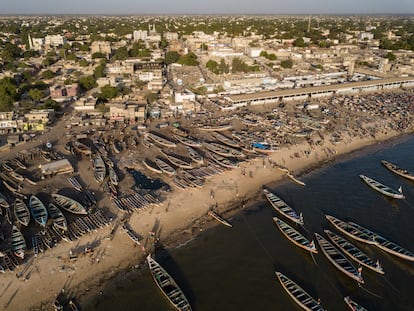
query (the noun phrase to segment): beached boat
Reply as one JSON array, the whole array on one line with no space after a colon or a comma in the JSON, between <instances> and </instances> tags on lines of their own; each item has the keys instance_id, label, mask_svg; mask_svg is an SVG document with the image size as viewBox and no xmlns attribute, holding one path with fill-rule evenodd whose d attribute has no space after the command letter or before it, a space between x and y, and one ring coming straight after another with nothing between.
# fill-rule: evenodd
<instances>
[{"instance_id":1,"label":"beached boat","mask_svg":"<svg viewBox=\"0 0 414 311\"><path fill-rule=\"evenodd\" d=\"M207 125L197 128L201 131L216 131L216 132L229 130L233 127L232 126L231 124L224 124L220 125Z\"/></svg>"},{"instance_id":2,"label":"beached boat","mask_svg":"<svg viewBox=\"0 0 414 311\"><path fill-rule=\"evenodd\" d=\"M132 241L138 245L141 245L140 241L140 237L130 229L128 225L126 223L122 225L123 232L124 231Z\"/></svg>"},{"instance_id":3,"label":"beached boat","mask_svg":"<svg viewBox=\"0 0 414 311\"><path fill-rule=\"evenodd\" d=\"M276 225L286 238L299 247L304 249L313 253L317 253L318 252L315 245L313 241L310 241L307 239L300 233L295 229L283 221L279 219L276 217L274 217L273 220Z\"/></svg>"},{"instance_id":4,"label":"beached boat","mask_svg":"<svg viewBox=\"0 0 414 311\"><path fill-rule=\"evenodd\" d=\"M190 311L191 307L187 299L182 291L174 280L163 267L159 264L149 255L147 257L147 262L151 273L155 282L161 291L169 301L177 310L184 311Z\"/></svg>"},{"instance_id":5,"label":"beached boat","mask_svg":"<svg viewBox=\"0 0 414 311\"><path fill-rule=\"evenodd\" d=\"M48 217L48 213L46 208L42 201L36 196L32 194L29 200L29 206L33 219L40 225L44 227L47 223Z\"/></svg>"},{"instance_id":6,"label":"beached boat","mask_svg":"<svg viewBox=\"0 0 414 311\"><path fill-rule=\"evenodd\" d=\"M305 182L302 181L298 179L293 175L290 173L285 174L296 183L302 186L305 186L306 185Z\"/></svg>"},{"instance_id":7,"label":"beached boat","mask_svg":"<svg viewBox=\"0 0 414 311\"><path fill-rule=\"evenodd\" d=\"M408 170L401 168L394 164L384 160L382 160L381 163L388 169L392 172L398 175L408 179L414 181L414 174L410 173Z\"/></svg>"},{"instance_id":8,"label":"beached boat","mask_svg":"<svg viewBox=\"0 0 414 311\"><path fill-rule=\"evenodd\" d=\"M181 128L177 127L173 127L171 130L172 133L182 137L186 137L188 136L188 132L185 130Z\"/></svg>"},{"instance_id":9,"label":"beached boat","mask_svg":"<svg viewBox=\"0 0 414 311\"><path fill-rule=\"evenodd\" d=\"M349 277L355 280L359 283L364 283L362 277L358 271L346 257L328 241L323 237L317 233L315 233L316 239L324 254L327 258L338 270L342 272Z\"/></svg>"},{"instance_id":10,"label":"beached boat","mask_svg":"<svg viewBox=\"0 0 414 311\"><path fill-rule=\"evenodd\" d=\"M231 168L236 168L238 167L238 163L227 158L212 152L206 152L206 155L211 159L218 164L223 167L233 169Z\"/></svg>"},{"instance_id":11,"label":"beached boat","mask_svg":"<svg viewBox=\"0 0 414 311\"><path fill-rule=\"evenodd\" d=\"M190 161L188 161L184 160L176 155L169 153L163 150L161 150L161 153L174 165L181 168L185 169L189 169L193 168L193 167Z\"/></svg>"},{"instance_id":12,"label":"beached boat","mask_svg":"<svg viewBox=\"0 0 414 311\"><path fill-rule=\"evenodd\" d=\"M67 221L65 217L58 207L54 204L53 203L49 203L48 207L49 211L49 216L50 218L53 222L53 224L55 227L64 231L67 231L68 227L67 226Z\"/></svg>"},{"instance_id":13,"label":"beached boat","mask_svg":"<svg viewBox=\"0 0 414 311\"><path fill-rule=\"evenodd\" d=\"M240 147L240 145L237 141L233 140L222 134L218 132L214 132L216 133L212 133L211 135L220 142L226 145L231 147L238 148Z\"/></svg>"},{"instance_id":14,"label":"beached boat","mask_svg":"<svg viewBox=\"0 0 414 311\"><path fill-rule=\"evenodd\" d=\"M20 191L20 186L13 183L9 180L10 181L2 180L4 186L10 191L14 193Z\"/></svg>"},{"instance_id":15,"label":"beached boat","mask_svg":"<svg viewBox=\"0 0 414 311\"><path fill-rule=\"evenodd\" d=\"M275 272L278 279L284 289L290 296L303 310L312 311L324 311L323 307L311 296L297 284L286 276L280 272Z\"/></svg>"},{"instance_id":16,"label":"beached boat","mask_svg":"<svg viewBox=\"0 0 414 311\"><path fill-rule=\"evenodd\" d=\"M119 182L119 179L117 174L114 168L110 166L108 166L108 173L110 181L113 185L117 186Z\"/></svg>"},{"instance_id":17,"label":"beached boat","mask_svg":"<svg viewBox=\"0 0 414 311\"><path fill-rule=\"evenodd\" d=\"M162 170L158 168L158 167L155 163L150 160L146 158L142 162L146 168L153 172L161 174L162 172Z\"/></svg>"},{"instance_id":18,"label":"beached boat","mask_svg":"<svg viewBox=\"0 0 414 311\"><path fill-rule=\"evenodd\" d=\"M176 172L176 170L170 165L165 161L158 157L156 157L155 160L155 164L159 167L162 172L170 176L175 174Z\"/></svg>"},{"instance_id":19,"label":"beached boat","mask_svg":"<svg viewBox=\"0 0 414 311\"><path fill-rule=\"evenodd\" d=\"M206 143L208 142L204 143L205 148L212 152L222 156L228 157L241 158L245 158L245 154L238 150L231 147L216 143L212 142Z\"/></svg>"},{"instance_id":20,"label":"beached boat","mask_svg":"<svg viewBox=\"0 0 414 311\"><path fill-rule=\"evenodd\" d=\"M27 169L27 167L22 161L17 158L15 158L11 161L15 164L22 169L25 169L23 170Z\"/></svg>"},{"instance_id":21,"label":"beached boat","mask_svg":"<svg viewBox=\"0 0 414 311\"><path fill-rule=\"evenodd\" d=\"M202 146L201 142L198 141L190 137L184 137L176 135L172 135L173 138L179 142L187 146L194 147L200 147Z\"/></svg>"},{"instance_id":22,"label":"beached boat","mask_svg":"<svg viewBox=\"0 0 414 311\"><path fill-rule=\"evenodd\" d=\"M99 183L103 182L103 181L106 176L106 168L105 163L100 155L96 155L93 160L93 165L95 173L94 176L97 182Z\"/></svg>"},{"instance_id":23,"label":"beached boat","mask_svg":"<svg viewBox=\"0 0 414 311\"><path fill-rule=\"evenodd\" d=\"M346 304L350 309L350 310L355 311L367 311L367 309L366 309L354 301L348 296L343 298Z\"/></svg>"},{"instance_id":24,"label":"beached boat","mask_svg":"<svg viewBox=\"0 0 414 311\"><path fill-rule=\"evenodd\" d=\"M24 259L26 248L26 243L23 235L17 227L13 225L12 230L11 238L12 242L12 250L16 256L22 259Z\"/></svg>"},{"instance_id":25,"label":"beached boat","mask_svg":"<svg viewBox=\"0 0 414 311\"><path fill-rule=\"evenodd\" d=\"M88 213L85 207L74 199L55 193L56 194L52 194L52 196L55 200L58 206L71 213L81 215L87 215Z\"/></svg>"},{"instance_id":26,"label":"beached boat","mask_svg":"<svg viewBox=\"0 0 414 311\"><path fill-rule=\"evenodd\" d=\"M1 193L0 194L0 207L7 208L11 207L10 206L5 196Z\"/></svg>"},{"instance_id":27,"label":"beached boat","mask_svg":"<svg viewBox=\"0 0 414 311\"><path fill-rule=\"evenodd\" d=\"M368 185L375 190L383 194L384 195L398 199L403 199L405 198L400 187L400 191L395 190L375 180L364 175L360 175L360 178Z\"/></svg>"},{"instance_id":28,"label":"beached boat","mask_svg":"<svg viewBox=\"0 0 414 311\"><path fill-rule=\"evenodd\" d=\"M202 188L204 185L205 184L204 179L197 177L190 173L186 171L182 171L181 173L184 179L190 183L192 185L196 187Z\"/></svg>"},{"instance_id":29,"label":"beached boat","mask_svg":"<svg viewBox=\"0 0 414 311\"><path fill-rule=\"evenodd\" d=\"M33 185L37 185L37 182L34 180L33 180L30 178L26 176L25 176L24 180L30 184Z\"/></svg>"},{"instance_id":30,"label":"beached boat","mask_svg":"<svg viewBox=\"0 0 414 311\"><path fill-rule=\"evenodd\" d=\"M215 219L219 222L228 227L232 227L232 225L226 220L219 215L214 211L213 210L209 210L208 212L208 216L209 215Z\"/></svg>"},{"instance_id":31,"label":"beached boat","mask_svg":"<svg viewBox=\"0 0 414 311\"><path fill-rule=\"evenodd\" d=\"M89 147L82 143L78 141L75 141L73 144L74 149L78 152L80 153L88 156L92 154L92 150Z\"/></svg>"},{"instance_id":32,"label":"beached boat","mask_svg":"<svg viewBox=\"0 0 414 311\"><path fill-rule=\"evenodd\" d=\"M192 161L193 161L199 164L203 164L203 158L196 150L189 146L186 146L186 149Z\"/></svg>"},{"instance_id":33,"label":"beached boat","mask_svg":"<svg viewBox=\"0 0 414 311\"><path fill-rule=\"evenodd\" d=\"M304 221L301 213L299 216L293 209L280 198L273 193L267 190L268 189L263 189L263 191L267 199L274 209L281 214L292 221L301 225L304 225Z\"/></svg>"},{"instance_id":34,"label":"beached boat","mask_svg":"<svg viewBox=\"0 0 414 311\"><path fill-rule=\"evenodd\" d=\"M365 243L370 244L376 244L374 237L372 233L361 226L358 225L353 223L352 225L349 223L341 220L333 216L329 215L325 215L326 219L339 231L355 240Z\"/></svg>"},{"instance_id":35,"label":"beached boat","mask_svg":"<svg viewBox=\"0 0 414 311\"><path fill-rule=\"evenodd\" d=\"M147 133L146 136L149 139L154 142L158 144L169 148L174 148L178 146L173 142L155 134L156 133Z\"/></svg>"},{"instance_id":36,"label":"beached boat","mask_svg":"<svg viewBox=\"0 0 414 311\"><path fill-rule=\"evenodd\" d=\"M30 221L30 213L29 209L25 203L24 201L19 198L16 198L14 204L14 213L17 221L23 225L27 227Z\"/></svg>"},{"instance_id":37,"label":"beached boat","mask_svg":"<svg viewBox=\"0 0 414 311\"><path fill-rule=\"evenodd\" d=\"M267 143L263 143L261 142L259 143L252 143L251 146L254 151L266 154L271 154L279 150L280 149L276 146Z\"/></svg>"},{"instance_id":38,"label":"beached boat","mask_svg":"<svg viewBox=\"0 0 414 311\"><path fill-rule=\"evenodd\" d=\"M24 179L24 176L21 175L16 172L13 171L8 173L10 177L11 177L18 181L22 181L20 182L24 181L25 177Z\"/></svg>"},{"instance_id":39,"label":"beached boat","mask_svg":"<svg viewBox=\"0 0 414 311\"><path fill-rule=\"evenodd\" d=\"M67 179L68 181L74 189L80 192L84 191L82 186L76 178L77 177L71 177Z\"/></svg>"},{"instance_id":40,"label":"beached boat","mask_svg":"<svg viewBox=\"0 0 414 311\"><path fill-rule=\"evenodd\" d=\"M9 172L13 172L14 170L9 164L7 161L5 161L1 163L2 168L6 171Z\"/></svg>"},{"instance_id":41,"label":"beached boat","mask_svg":"<svg viewBox=\"0 0 414 311\"><path fill-rule=\"evenodd\" d=\"M323 230L336 247L353 260L361 265L381 274L385 274L380 264L379 261L375 262L370 258L363 252L354 245L345 239L338 235L328 230Z\"/></svg>"}]
</instances>

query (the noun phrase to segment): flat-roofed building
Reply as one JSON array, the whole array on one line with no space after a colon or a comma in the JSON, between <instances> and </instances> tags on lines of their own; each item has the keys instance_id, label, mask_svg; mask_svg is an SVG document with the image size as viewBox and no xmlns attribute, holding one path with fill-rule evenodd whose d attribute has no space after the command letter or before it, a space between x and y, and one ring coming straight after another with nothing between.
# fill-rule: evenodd
<instances>
[{"instance_id":1,"label":"flat-roofed building","mask_svg":"<svg viewBox=\"0 0 414 311\"><path fill-rule=\"evenodd\" d=\"M70 174L74 172L73 166L71 164L67 159L62 159L60 160L54 161L49 163L40 165L39 167L41 172L42 178L62 174Z\"/></svg>"}]
</instances>

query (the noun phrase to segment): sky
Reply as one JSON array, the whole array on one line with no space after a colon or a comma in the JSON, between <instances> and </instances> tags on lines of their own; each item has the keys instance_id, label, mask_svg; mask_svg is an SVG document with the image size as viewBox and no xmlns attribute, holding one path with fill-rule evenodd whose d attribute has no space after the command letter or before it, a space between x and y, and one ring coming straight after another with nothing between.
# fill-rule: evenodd
<instances>
[{"instance_id":1,"label":"sky","mask_svg":"<svg viewBox=\"0 0 414 311\"><path fill-rule=\"evenodd\" d=\"M95 14L116 15L121 14L134 15L157 14L161 15L176 14L387 14L414 14L414 0L0 0L0 14L33 14L37 15L46 14Z\"/></svg>"}]
</instances>

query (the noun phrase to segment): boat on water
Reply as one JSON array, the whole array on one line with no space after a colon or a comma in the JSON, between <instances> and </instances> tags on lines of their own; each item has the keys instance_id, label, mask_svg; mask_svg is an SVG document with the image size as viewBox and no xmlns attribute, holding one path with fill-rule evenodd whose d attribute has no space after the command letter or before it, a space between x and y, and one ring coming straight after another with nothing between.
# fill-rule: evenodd
<instances>
[{"instance_id":1,"label":"boat on water","mask_svg":"<svg viewBox=\"0 0 414 311\"><path fill-rule=\"evenodd\" d=\"M19 198L16 198L14 204L14 213L16 218L18 222L27 227L30 221L30 212L28 207L24 201Z\"/></svg>"},{"instance_id":2,"label":"boat on water","mask_svg":"<svg viewBox=\"0 0 414 311\"><path fill-rule=\"evenodd\" d=\"M155 163L150 160L146 158L142 161L142 162L146 168L153 172L161 174L163 172Z\"/></svg>"},{"instance_id":3,"label":"boat on water","mask_svg":"<svg viewBox=\"0 0 414 311\"><path fill-rule=\"evenodd\" d=\"M146 137L150 140L158 144L168 148L174 148L178 146L173 142L158 135L150 132L146 134Z\"/></svg>"},{"instance_id":4,"label":"boat on water","mask_svg":"<svg viewBox=\"0 0 414 311\"><path fill-rule=\"evenodd\" d=\"M275 272L276 275L283 288L289 295L303 310L312 311L323 311L324 309L319 303L296 283L280 272Z\"/></svg>"},{"instance_id":5,"label":"boat on water","mask_svg":"<svg viewBox=\"0 0 414 311\"><path fill-rule=\"evenodd\" d=\"M175 174L176 172L176 170L170 165L165 161L158 157L155 158L155 163L163 173L164 173L171 176Z\"/></svg>"},{"instance_id":6,"label":"boat on water","mask_svg":"<svg viewBox=\"0 0 414 311\"><path fill-rule=\"evenodd\" d=\"M10 206L5 196L1 193L0 194L0 207L7 208L11 207Z\"/></svg>"},{"instance_id":7,"label":"boat on water","mask_svg":"<svg viewBox=\"0 0 414 311\"><path fill-rule=\"evenodd\" d=\"M348 259L326 239L317 233L315 233L316 239L322 251L329 261L340 271L344 273L344 274L362 284L364 283L362 277L358 271Z\"/></svg>"},{"instance_id":8,"label":"boat on water","mask_svg":"<svg viewBox=\"0 0 414 311\"><path fill-rule=\"evenodd\" d=\"M233 127L232 126L231 124L222 124L220 125L207 125L199 127L198 130L203 131L215 131L217 132L229 130Z\"/></svg>"},{"instance_id":9,"label":"boat on water","mask_svg":"<svg viewBox=\"0 0 414 311\"><path fill-rule=\"evenodd\" d=\"M383 194L383 195L398 199L404 199L405 197L402 192L401 188L400 186L400 191L396 190L393 189L371 178L361 174L360 177L365 183L375 190Z\"/></svg>"},{"instance_id":10,"label":"boat on water","mask_svg":"<svg viewBox=\"0 0 414 311\"><path fill-rule=\"evenodd\" d=\"M350 309L350 310L355 311L367 311L367 309L363 307L356 302L352 300L349 296L345 297L344 296L344 300L346 304Z\"/></svg>"},{"instance_id":11,"label":"boat on water","mask_svg":"<svg viewBox=\"0 0 414 311\"><path fill-rule=\"evenodd\" d=\"M147 257L147 262L149 269L156 284L161 291L169 301L175 308L176 310L185 311L191 311L191 307L187 299L182 291L174 280L163 267L159 264L149 255Z\"/></svg>"},{"instance_id":12,"label":"boat on water","mask_svg":"<svg viewBox=\"0 0 414 311\"><path fill-rule=\"evenodd\" d=\"M298 231L285 222L281 220L276 217L273 217L273 220L276 225L286 238L292 242L292 243L301 248L313 253L317 253L318 252L314 243L314 241L310 241L306 238Z\"/></svg>"},{"instance_id":13,"label":"boat on water","mask_svg":"<svg viewBox=\"0 0 414 311\"><path fill-rule=\"evenodd\" d=\"M176 135L172 135L173 138L179 142L187 146L194 147L200 147L202 146L201 142L198 141L190 137L184 137Z\"/></svg>"},{"instance_id":14,"label":"boat on water","mask_svg":"<svg viewBox=\"0 0 414 311\"><path fill-rule=\"evenodd\" d=\"M93 165L95 173L94 176L97 182L99 183L103 182L103 181L106 176L106 168L105 163L101 156L100 155L96 155L93 160Z\"/></svg>"},{"instance_id":15,"label":"boat on water","mask_svg":"<svg viewBox=\"0 0 414 311\"><path fill-rule=\"evenodd\" d=\"M280 198L273 193L266 189L262 189L265 196L274 209L281 214L295 223L302 225L304 225L304 222L302 214L298 215L291 207Z\"/></svg>"},{"instance_id":16,"label":"boat on water","mask_svg":"<svg viewBox=\"0 0 414 311\"><path fill-rule=\"evenodd\" d=\"M326 219L339 231L355 240L368 244L376 244L374 237L370 231L368 231L364 228L363 227L356 224L352 223L352 225L349 223L341 220L333 216L329 215L325 215Z\"/></svg>"},{"instance_id":17,"label":"boat on water","mask_svg":"<svg viewBox=\"0 0 414 311\"><path fill-rule=\"evenodd\" d=\"M208 212L208 216L209 215L219 222L226 226L231 228L232 226L229 222L216 213L215 211L210 209Z\"/></svg>"},{"instance_id":18,"label":"boat on water","mask_svg":"<svg viewBox=\"0 0 414 311\"><path fill-rule=\"evenodd\" d=\"M42 201L36 196L35 195L31 195L29 201L29 206L33 219L40 225L44 227L46 226L48 218L48 213L46 208Z\"/></svg>"},{"instance_id":19,"label":"boat on water","mask_svg":"<svg viewBox=\"0 0 414 311\"><path fill-rule=\"evenodd\" d=\"M67 226L67 221L65 217L58 207L54 204L53 203L49 203L48 207L49 211L49 216L50 218L53 222L53 224L55 227L64 231L67 231L68 227Z\"/></svg>"},{"instance_id":20,"label":"boat on water","mask_svg":"<svg viewBox=\"0 0 414 311\"><path fill-rule=\"evenodd\" d=\"M338 249L342 251L343 253L362 266L366 267L380 274L384 274L384 272L378 260L377 263L370 258L369 259L368 255L363 252L358 248L347 240L329 230L323 230L328 237Z\"/></svg>"},{"instance_id":21,"label":"boat on water","mask_svg":"<svg viewBox=\"0 0 414 311\"><path fill-rule=\"evenodd\" d=\"M117 186L119 182L119 179L117 174L114 168L110 166L108 166L108 173L110 181L113 185Z\"/></svg>"},{"instance_id":22,"label":"boat on water","mask_svg":"<svg viewBox=\"0 0 414 311\"><path fill-rule=\"evenodd\" d=\"M12 250L14 254L18 257L22 259L24 259L26 248L26 243L23 235L18 228L14 225L13 224L11 237L12 243Z\"/></svg>"},{"instance_id":23,"label":"boat on water","mask_svg":"<svg viewBox=\"0 0 414 311\"><path fill-rule=\"evenodd\" d=\"M193 161L199 164L203 164L204 161L203 158L196 150L189 146L186 146L186 149L192 161Z\"/></svg>"},{"instance_id":24,"label":"boat on water","mask_svg":"<svg viewBox=\"0 0 414 311\"><path fill-rule=\"evenodd\" d=\"M73 199L60 194L54 193L56 194L52 194L52 196L55 200L58 206L71 213L81 215L87 215L88 213L85 207L81 204L75 200Z\"/></svg>"},{"instance_id":25,"label":"boat on water","mask_svg":"<svg viewBox=\"0 0 414 311\"><path fill-rule=\"evenodd\" d=\"M384 160L382 160L381 163L388 169L392 172L400 176L408 179L414 181L414 174L409 172L408 170L401 168L394 164Z\"/></svg>"},{"instance_id":26,"label":"boat on water","mask_svg":"<svg viewBox=\"0 0 414 311\"><path fill-rule=\"evenodd\" d=\"M286 175L296 183L302 186L306 186L305 182L302 181L296 178L295 176L288 172Z\"/></svg>"}]
</instances>

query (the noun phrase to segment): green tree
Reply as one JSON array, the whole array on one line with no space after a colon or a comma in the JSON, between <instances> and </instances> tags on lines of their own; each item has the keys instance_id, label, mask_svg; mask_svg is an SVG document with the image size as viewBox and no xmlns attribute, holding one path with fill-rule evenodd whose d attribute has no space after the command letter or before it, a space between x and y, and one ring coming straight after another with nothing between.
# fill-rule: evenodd
<instances>
[{"instance_id":1,"label":"green tree","mask_svg":"<svg viewBox=\"0 0 414 311\"><path fill-rule=\"evenodd\" d=\"M87 67L89 64L87 60L85 59L80 59L79 62L79 66L83 67Z\"/></svg>"},{"instance_id":2,"label":"green tree","mask_svg":"<svg viewBox=\"0 0 414 311\"><path fill-rule=\"evenodd\" d=\"M38 102L43 98L44 94L42 91L36 88L33 88L29 90L28 94L31 99L36 102Z\"/></svg>"},{"instance_id":3,"label":"green tree","mask_svg":"<svg viewBox=\"0 0 414 311\"><path fill-rule=\"evenodd\" d=\"M54 100L50 98L47 98L43 104L38 106L38 109L52 109L56 111L60 110L61 108L59 104L59 103Z\"/></svg>"},{"instance_id":4,"label":"green tree","mask_svg":"<svg viewBox=\"0 0 414 311\"><path fill-rule=\"evenodd\" d=\"M103 77L105 77L105 66L101 65L99 65L95 68L93 76L97 79Z\"/></svg>"},{"instance_id":5,"label":"green tree","mask_svg":"<svg viewBox=\"0 0 414 311\"><path fill-rule=\"evenodd\" d=\"M281 61L281 64L280 64L282 68L292 68L293 64L292 58L291 60L289 57L289 59Z\"/></svg>"},{"instance_id":6,"label":"green tree","mask_svg":"<svg viewBox=\"0 0 414 311\"><path fill-rule=\"evenodd\" d=\"M170 51L165 54L165 64L170 65L168 64L176 63L180 58L180 54L178 52L174 51Z\"/></svg>"},{"instance_id":7,"label":"green tree","mask_svg":"<svg viewBox=\"0 0 414 311\"><path fill-rule=\"evenodd\" d=\"M294 46L297 47L303 47L307 46L302 37L300 37L296 39L293 43Z\"/></svg>"},{"instance_id":8,"label":"green tree","mask_svg":"<svg viewBox=\"0 0 414 311\"><path fill-rule=\"evenodd\" d=\"M149 104L151 104L157 100L158 98L157 94L150 92L148 92L145 96L145 98Z\"/></svg>"},{"instance_id":9,"label":"green tree","mask_svg":"<svg viewBox=\"0 0 414 311\"><path fill-rule=\"evenodd\" d=\"M20 58L22 51L19 47L14 44L10 43L11 42L6 42L0 53L0 55L3 59L3 61L8 62L12 62Z\"/></svg>"},{"instance_id":10,"label":"green tree","mask_svg":"<svg viewBox=\"0 0 414 311\"><path fill-rule=\"evenodd\" d=\"M96 53L93 53L91 57L93 58L91 59L104 58L106 57L105 54L98 52L94 52Z\"/></svg>"},{"instance_id":11,"label":"green tree","mask_svg":"<svg viewBox=\"0 0 414 311\"><path fill-rule=\"evenodd\" d=\"M42 73L41 75L43 79L51 79L55 77L56 75L53 71L49 70L47 70L43 72Z\"/></svg>"},{"instance_id":12,"label":"green tree","mask_svg":"<svg viewBox=\"0 0 414 311\"><path fill-rule=\"evenodd\" d=\"M225 62L224 58L221 58L219 66L219 72L222 73L229 73L230 69L228 64Z\"/></svg>"},{"instance_id":13,"label":"green tree","mask_svg":"<svg viewBox=\"0 0 414 311\"><path fill-rule=\"evenodd\" d=\"M118 96L118 92L117 88L112 86L108 84L102 87L101 88L101 92L98 96L99 99L105 100L112 99Z\"/></svg>"},{"instance_id":14,"label":"green tree","mask_svg":"<svg viewBox=\"0 0 414 311\"><path fill-rule=\"evenodd\" d=\"M84 76L79 79L79 84L82 89L88 91L86 90L90 90L95 87L96 83L96 81L94 77L92 76Z\"/></svg>"},{"instance_id":15,"label":"green tree","mask_svg":"<svg viewBox=\"0 0 414 311\"><path fill-rule=\"evenodd\" d=\"M210 70L212 72L216 74L220 73L219 72L219 65L216 61L212 60L208 60L206 64L206 68Z\"/></svg>"},{"instance_id":16,"label":"green tree","mask_svg":"<svg viewBox=\"0 0 414 311\"><path fill-rule=\"evenodd\" d=\"M114 55L113 58L115 60L125 60L127 59L129 55L127 47L123 46L125 47L121 47L116 50Z\"/></svg>"},{"instance_id":17,"label":"green tree","mask_svg":"<svg viewBox=\"0 0 414 311\"><path fill-rule=\"evenodd\" d=\"M17 88L16 83L13 78L7 77L3 77L5 78L0 79L0 111L9 111L13 108L13 104L17 98Z\"/></svg>"},{"instance_id":18,"label":"green tree","mask_svg":"<svg viewBox=\"0 0 414 311\"><path fill-rule=\"evenodd\" d=\"M197 60L197 56L192 52L189 52L188 54L182 55L178 61L179 64L190 66L196 66L199 64Z\"/></svg>"},{"instance_id":19,"label":"green tree","mask_svg":"<svg viewBox=\"0 0 414 311\"><path fill-rule=\"evenodd\" d=\"M388 52L385 57L386 58L390 61L395 61L396 59L396 55L394 53L390 52Z\"/></svg>"}]
</instances>

